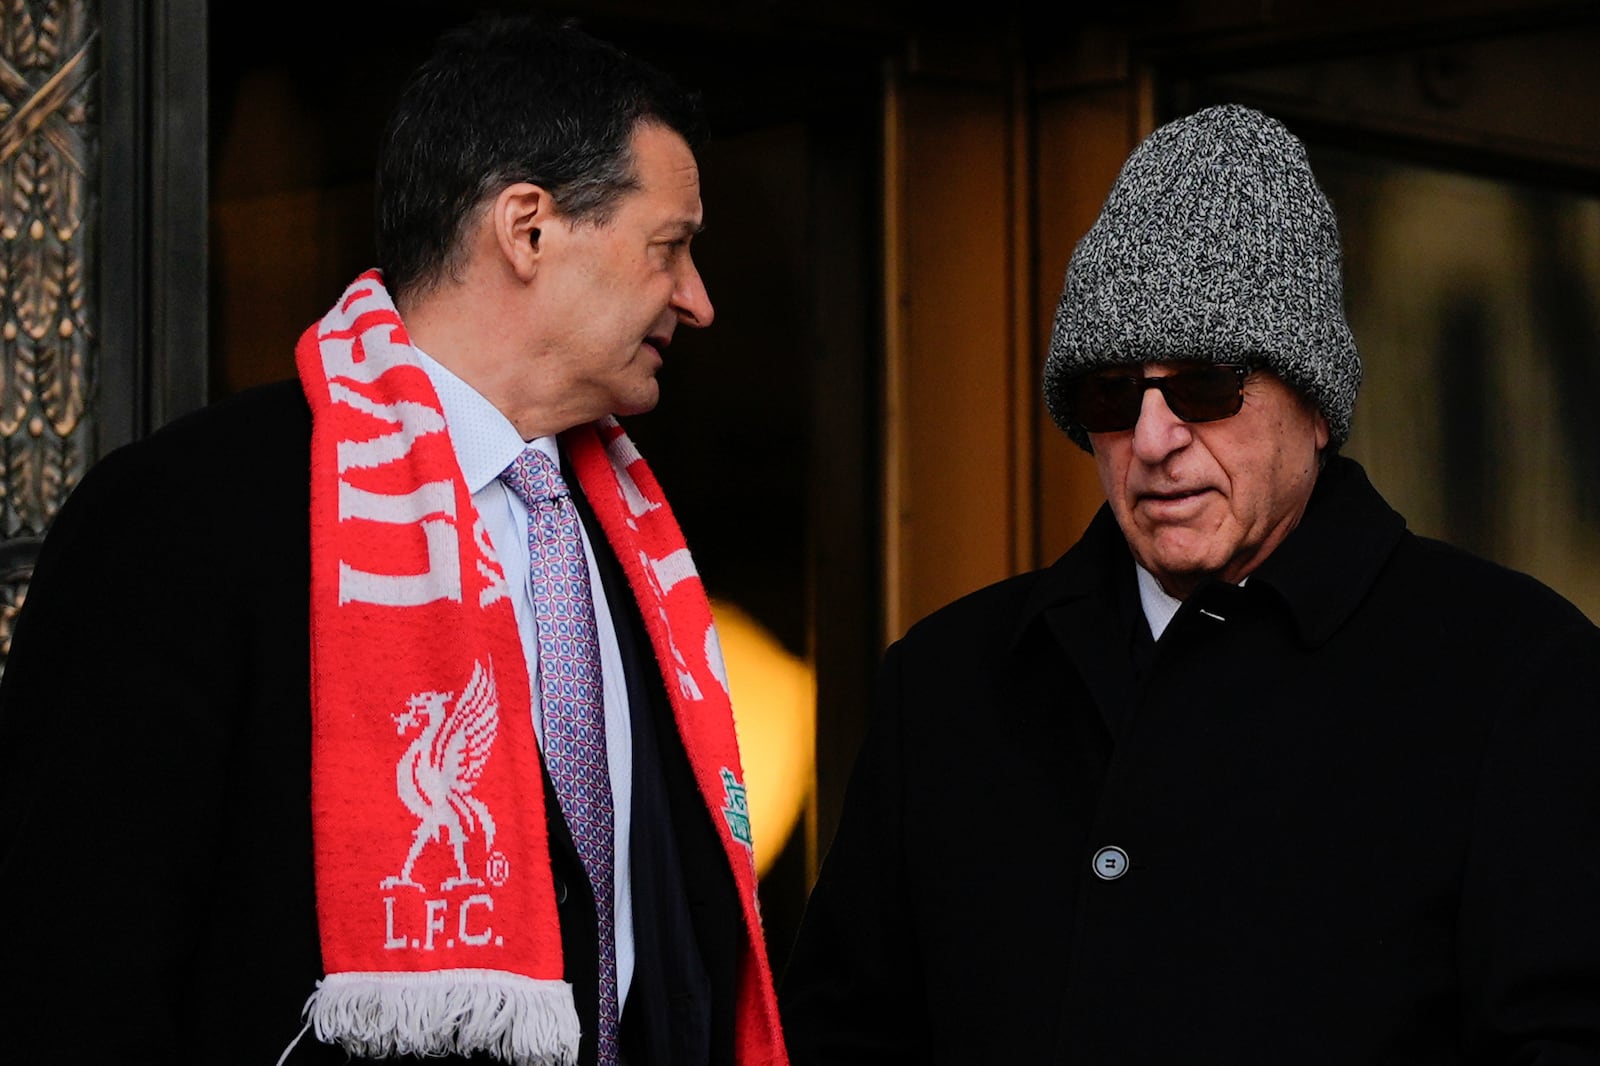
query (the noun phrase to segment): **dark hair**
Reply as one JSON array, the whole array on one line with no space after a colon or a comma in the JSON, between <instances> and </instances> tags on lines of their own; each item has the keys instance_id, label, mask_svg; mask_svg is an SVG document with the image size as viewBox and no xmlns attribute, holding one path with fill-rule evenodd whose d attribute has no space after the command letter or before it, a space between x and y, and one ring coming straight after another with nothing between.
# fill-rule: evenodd
<instances>
[{"instance_id":1,"label":"dark hair","mask_svg":"<svg viewBox=\"0 0 1600 1066\"><path fill-rule=\"evenodd\" d=\"M518 182L536 183L551 194L559 211L570 220L605 224L621 195L637 185L630 139L638 123L655 123L677 132L695 150L707 136L698 95L684 90L663 72L580 30L572 20L553 22L534 16L485 15L444 34L402 89L381 142L376 178L376 239L378 264L397 303L408 292L429 289L457 268L465 228L485 199Z\"/></svg>"}]
</instances>

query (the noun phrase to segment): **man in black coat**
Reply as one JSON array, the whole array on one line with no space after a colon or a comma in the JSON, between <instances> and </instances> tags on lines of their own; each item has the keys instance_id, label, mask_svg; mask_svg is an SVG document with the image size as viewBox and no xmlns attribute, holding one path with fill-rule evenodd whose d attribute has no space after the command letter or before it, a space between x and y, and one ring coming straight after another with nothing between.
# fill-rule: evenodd
<instances>
[{"instance_id":1,"label":"man in black coat","mask_svg":"<svg viewBox=\"0 0 1600 1066\"><path fill-rule=\"evenodd\" d=\"M395 1057L595 1066L785 1062L759 924L736 748L704 597L663 501L611 416L647 411L657 402L656 372L676 328L709 326L714 311L688 249L702 216L694 148L704 133L697 100L653 69L567 25L486 17L449 33L404 89L384 138L379 171L379 261L301 341L299 380L239 394L106 457L67 501L41 553L0 690L0 905L9 915L0 1021L6 1063L329 1063ZM554 665L568 656L567 637L547 639L542 556L557 521L569 523L586 638L571 637L593 719L574 728L550 718ZM429 576L398 555L329 554L348 532L447 562L448 595L390 595ZM602 739L586 793L557 792L552 731ZM463 689L464 672L426 688L424 672L480 631L499 643L483 684ZM561 470L568 493L528 503L511 487L511 470L523 461ZM464 623L400 633L369 622L437 608ZM437 749L413 739L422 711L454 706ZM606 854L575 842L577 818L603 826ZM358 433L335 444L324 427L341 418ZM347 901L333 872L361 867ZM406 481L425 455L439 481ZM372 833L342 829L354 809ZM659 537L630 543L628 525Z\"/></svg>"},{"instance_id":2,"label":"man in black coat","mask_svg":"<svg viewBox=\"0 0 1600 1066\"><path fill-rule=\"evenodd\" d=\"M1093 456L1108 500L1078 543L1054 565L971 594L918 623L885 654L876 713L782 984L781 1003L793 1061L802 1066L909 1063L1220 1064L1594 1064L1600 1053L1600 632L1573 606L1538 582L1411 533L1339 447L1348 434L1361 368L1343 314L1337 224L1296 139L1277 122L1248 108L1212 107L1158 129L1133 153L1069 266L1045 372L1045 396L1056 423Z\"/></svg>"}]
</instances>

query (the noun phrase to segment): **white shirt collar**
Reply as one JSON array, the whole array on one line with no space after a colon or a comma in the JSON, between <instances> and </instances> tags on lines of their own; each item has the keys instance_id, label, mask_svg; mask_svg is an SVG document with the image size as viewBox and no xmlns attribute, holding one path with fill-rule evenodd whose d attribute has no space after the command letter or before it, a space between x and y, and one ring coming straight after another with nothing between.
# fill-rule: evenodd
<instances>
[{"instance_id":1,"label":"white shirt collar","mask_svg":"<svg viewBox=\"0 0 1600 1066\"><path fill-rule=\"evenodd\" d=\"M509 419L476 390L422 350L416 347L420 363L434 387L444 412L447 430L470 494L474 495L497 478L529 445L537 447L551 458L560 461L554 436L544 436L525 443Z\"/></svg>"},{"instance_id":2,"label":"white shirt collar","mask_svg":"<svg viewBox=\"0 0 1600 1066\"><path fill-rule=\"evenodd\" d=\"M1159 640L1166 627L1182 605L1182 601L1168 594L1150 572L1136 562L1136 574L1141 604L1154 640Z\"/></svg>"}]
</instances>

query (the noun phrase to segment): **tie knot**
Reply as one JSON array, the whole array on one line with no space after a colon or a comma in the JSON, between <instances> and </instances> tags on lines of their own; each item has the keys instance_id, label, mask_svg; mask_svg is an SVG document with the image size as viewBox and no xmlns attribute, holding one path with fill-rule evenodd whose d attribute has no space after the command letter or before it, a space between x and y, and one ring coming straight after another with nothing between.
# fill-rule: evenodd
<instances>
[{"instance_id":1,"label":"tie knot","mask_svg":"<svg viewBox=\"0 0 1600 1066\"><path fill-rule=\"evenodd\" d=\"M556 462L540 449L528 446L499 476L529 509L568 496L569 492Z\"/></svg>"}]
</instances>

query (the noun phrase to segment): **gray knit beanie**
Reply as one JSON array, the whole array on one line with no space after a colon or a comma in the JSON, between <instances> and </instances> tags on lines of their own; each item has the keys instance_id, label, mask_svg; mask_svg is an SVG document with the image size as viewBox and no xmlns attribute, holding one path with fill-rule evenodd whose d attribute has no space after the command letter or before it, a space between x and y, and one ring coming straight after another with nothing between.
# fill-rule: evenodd
<instances>
[{"instance_id":1,"label":"gray knit beanie","mask_svg":"<svg viewBox=\"0 0 1600 1066\"><path fill-rule=\"evenodd\" d=\"M1359 357L1343 312L1340 242L1334 212L1312 175L1302 143L1273 118L1236 104L1205 109L1156 129L1128 158L1096 221L1074 250L1058 306L1044 372L1044 397L1054 421L1081 447L1089 451L1087 434L1066 411L1064 383L1084 371L1120 364L1189 360L1220 362L1260 361L1314 402L1328 421L1331 451L1346 441L1362 373Z\"/></svg>"}]
</instances>

